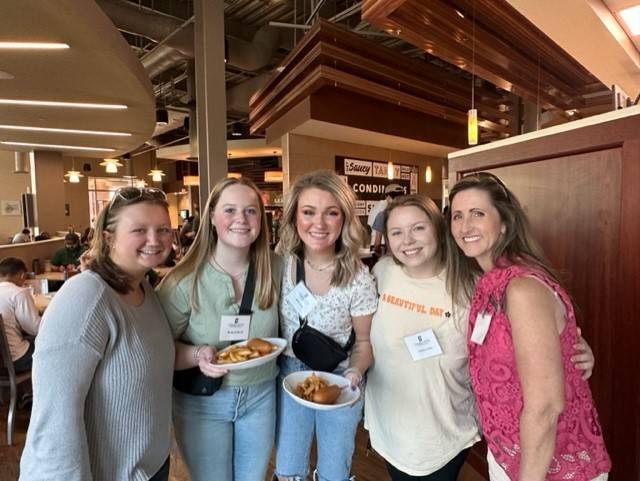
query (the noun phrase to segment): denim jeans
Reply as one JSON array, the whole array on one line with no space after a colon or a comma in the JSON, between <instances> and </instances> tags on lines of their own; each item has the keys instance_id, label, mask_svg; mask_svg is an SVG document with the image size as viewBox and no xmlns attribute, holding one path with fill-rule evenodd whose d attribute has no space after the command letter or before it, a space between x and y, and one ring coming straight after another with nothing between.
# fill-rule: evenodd
<instances>
[{"instance_id":1,"label":"denim jeans","mask_svg":"<svg viewBox=\"0 0 640 481\"><path fill-rule=\"evenodd\" d=\"M282 379L292 372L310 369L296 358L284 355L280 357L280 373L278 393L278 410L276 434L276 475L305 480L309 470L309 457L312 440L315 433L318 456L315 479L319 481L348 481L355 444L355 436L358 424L362 417L363 407L363 400L361 399L351 406L329 411L314 410L303 406L294 401L282 388ZM334 373L339 374L344 370L339 367Z\"/></svg>"},{"instance_id":2,"label":"denim jeans","mask_svg":"<svg viewBox=\"0 0 640 481\"><path fill-rule=\"evenodd\" d=\"M173 390L173 414L176 439L189 472L191 481L264 481L274 440L276 396L274 380L270 380L256 385L223 387L211 396L194 396Z\"/></svg>"}]
</instances>

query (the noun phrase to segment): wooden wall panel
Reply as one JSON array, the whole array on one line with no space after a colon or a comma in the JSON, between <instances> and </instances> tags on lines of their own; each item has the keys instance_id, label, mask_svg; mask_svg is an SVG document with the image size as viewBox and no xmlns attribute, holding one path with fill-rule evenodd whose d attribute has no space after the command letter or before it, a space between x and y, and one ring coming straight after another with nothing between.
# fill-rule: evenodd
<instances>
[{"instance_id":1,"label":"wooden wall panel","mask_svg":"<svg viewBox=\"0 0 640 481\"><path fill-rule=\"evenodd\" d=\"M578 308L579 322L595 353L596 369L590 382L613 463L610 481L640 481L640 363L637 351L640 329L638 314L640 310L640 257L637 252L640 244L640 116L615 121L616 129L612 129L612 123L597 125L457 158L450 160L450 179L459 179L463 173L487 169L501 177L519 198L530 218L534 233L553 265L561 270L568 288Z\"/></svg>"}]
</instances>

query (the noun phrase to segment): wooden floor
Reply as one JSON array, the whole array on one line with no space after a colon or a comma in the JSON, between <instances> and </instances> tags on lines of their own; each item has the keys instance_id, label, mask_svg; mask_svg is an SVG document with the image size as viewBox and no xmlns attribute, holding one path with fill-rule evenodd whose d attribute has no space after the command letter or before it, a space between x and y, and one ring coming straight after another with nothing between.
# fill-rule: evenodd
<instances>
[{"instance_id":1,"label":"wooden floor","mask_svg":"<svg viewBox=\"0 0 640 481\"><path fill-rule=\"evenodd\" d=\"M8 447L6 437L7 407L6 402L0 408L0 481L17 481L19 469L19 459L24 445L28 420L29 412L25 410L18 410L15 426L13 446ZM385 481L389 479L384 463L380 457L374 453L367 454L366 450L367 438L366 431L360 429L357 434L356 447L352 468L352 474L356 476L357 481ZM174 447L172 454L171 472L170 481L185 481L189 480L184 464L180 460L179 455ZM469 465L465 465L457 481L485 481L482 477ZM265 481L271 481L270 474Z\"/></svg>"}]
</instances>

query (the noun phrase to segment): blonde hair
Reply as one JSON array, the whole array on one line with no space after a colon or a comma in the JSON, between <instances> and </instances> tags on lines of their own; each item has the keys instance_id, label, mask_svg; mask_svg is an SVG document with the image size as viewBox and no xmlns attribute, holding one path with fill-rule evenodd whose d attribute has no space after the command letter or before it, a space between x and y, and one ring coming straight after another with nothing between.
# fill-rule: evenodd
<instances>
[{"instance_id":1,"label":"blonde hair","mask_svg":"<svg viewBox=\"0 0 640 481\"><path fill-rule=\"evenodd\" d=\"M327 170L320 170L308 173L298 178L286 194L280 230L280 241L278 245L278 253L288 253L298 260L303 255L304 245L298 233L296 223L298 204L301 193L306 189L315 188L328 192L335 198L342 213L344 220L341 233L336 242L335 248L336 254L336 267L332 275L331 284L340 287L345 286L354 280L362 265L358 250L363 243L365 232L363 226L355 214L356 196L347 183L334 172Z\"/></svg>"},{"instance_id":2,"label":"blonde hair","mask_svg":"<svg viewBox=\"0 0 640 481\"><path fill-rule=\"evenodd\" d=\"M393 199L386 208L383 214L384 222L384 226L383 233L386 245L390 247L387 228L387 223L391 213L395 209L401 207L416 207L425 213L430 223L432 224L437 241L437 250L435 254L443 267L446 262L447 256L446 233L446 226L444 217L437 206L434 201L427 196L422 194L411 194ZM389 248L389 253L397 264L402 264L393 254Z\"/></svg>"},{"instance_id":3,"label":"blonde hair","mask_svg":"<svg viewBox=\"0 0 640 481\"><path fill-rule=\"evenodd\" d=\"M253 190L256 195L260 209L261 227L258 237L252 244L250 250L250 260L254 263L256 276L256 297L259 308L263 310L269 308L275 301L277 297L277 283L272 277L270 253L268 241L267 222L265 210L260 192L253 182L244 178L227 178L218 182L212 190L204 208L199 229L189 250L182 261L164 277L160 287L173 288L186 276L193 273L193 278L190 288L190 303L192 310L197 311L199 307L197 288L203 270L213 255L218 239L217 234L211 220L211 216L224 190L233 185L243 185Z\"/></svg>"}]
</instances>

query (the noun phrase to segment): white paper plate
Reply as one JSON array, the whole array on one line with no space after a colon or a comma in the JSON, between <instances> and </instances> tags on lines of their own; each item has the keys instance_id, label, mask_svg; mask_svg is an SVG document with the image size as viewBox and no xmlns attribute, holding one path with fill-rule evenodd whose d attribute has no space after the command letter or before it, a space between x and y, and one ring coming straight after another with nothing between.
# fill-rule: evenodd
<instances>
[{"instance_id":1,"label":"white paper plate","mask_svg":"<svg viewBox=\"0 0 640 481\"><path fill-rule=\"evenodd\" d=\"M297 396L295 392L297 385L301 383L309 376L315 372L317 376L331 384L341 387L350 386L350 381L344 377L335 374L318 371L299 371L290 374L283 379L283 387L287 394L295 401L304 406L318 410L333 410L348 406L356 402L360 397L360 390L357 386L354 391L349 387L342 389L340 396L335 403L330 405L320 404L305 400Z\"/></svg>"},{"instance_id":2,"label":"white paper plate","mask_svg":"<svg viewBox=\"0 0 640 481\"><path fill-rule=\"evenodd\" d=\"M287 344L287 340L280 338L260 338L277 346L277 349L271 353L261 357L235 363L221 364L215 364L219 367L230 371L247 369L259 366L267 363L279 356L283 351ZM243 345L249 341L244 341L233 345L231 346ZM228 347L219 352L223 352L232 346Z\"/></svg>"}]
</instances>

